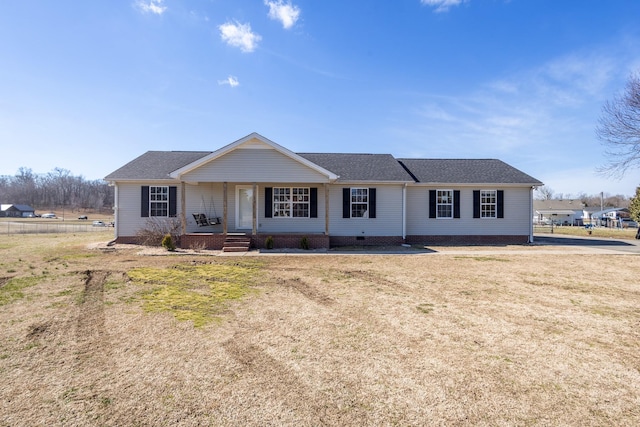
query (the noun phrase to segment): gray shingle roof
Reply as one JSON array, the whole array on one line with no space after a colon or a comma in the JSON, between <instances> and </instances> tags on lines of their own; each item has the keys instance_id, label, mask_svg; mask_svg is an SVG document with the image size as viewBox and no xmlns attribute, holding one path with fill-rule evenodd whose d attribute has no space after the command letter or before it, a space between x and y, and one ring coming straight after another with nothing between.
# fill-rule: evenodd
<instances>
[{"instance_id":1,"label":"gray shingle roof","mask_svg":"<svg viewBox=\"0 0 640 427\"><path fill-rule=\"evenodd\" d=\"M105 177L105 180L133 180L170 179L169 174L174 171L212 153L211 152L197 151L148 151Z\"/></svg>"},{"instance_id":2,"label":"gray shingle roof","mask_svg":"<svg viewBox=\"0 0 640 427\"><path fill-rule=\"evenodd\" d=\"M497 159L397 159L415 178L417 182L424 183L499 184L519 184L542 185L540 181L509 165Z\"/></svg>"},{"instance_id":3,"label":"gray shingle roof","mask_svg":"<svg viewBox=\"0 0 640 427\"><path fill-rule=\"evenodd\" d=\"M394 157L389 154L359 154L337 153L295 153L300 156L340 176L338 181L376 181L380 182L399 181L414 181L411 177L397 161Z\"/></svg>"},{"instance_id":4,"label":"gray shingle roof","mask_svg":"<svg viewBox=\"0 0 640 427\"><path fill-rule=\"evenodd\" d=\"M499 160L493 159L397 159L389 154L310 153L297 153L298 155L339 176L339 181L406 182L416 181L422 183L516 184L541 185L540 181ZM106 180L114 181L123 180L151 180L170 179L169 174L212 153L211 151L148 151L105 177Z\"/></svg>"}]
</instances>

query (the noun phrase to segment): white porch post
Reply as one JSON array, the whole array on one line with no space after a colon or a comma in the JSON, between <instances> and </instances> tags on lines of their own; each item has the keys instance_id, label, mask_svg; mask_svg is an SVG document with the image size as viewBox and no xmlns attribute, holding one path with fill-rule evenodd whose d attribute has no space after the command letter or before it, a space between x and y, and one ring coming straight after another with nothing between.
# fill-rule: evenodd
<instances>
[{"instance_id":1,"label":"white porch post","mask_svg":"<svg viewBox=\"0 0 640 427\"><path fill-rule=\"evenodd\" d=\"M256 235L257 233L257 200L258 196L257 191L257 185L254 181L254 183L252 183L252 191L253 195L252 200L252 235Z\"/></svg>"},{"instance_id":2,"label":"white porch post","mask_svg":"<svg viewBox=\"0 0 640 427\"><path fill-rule=\"evenodd\" d=\"M224 182L223 183L223 233L225 236L228 232L228 186L226 181Z\"/></svg>"}]
</instances>

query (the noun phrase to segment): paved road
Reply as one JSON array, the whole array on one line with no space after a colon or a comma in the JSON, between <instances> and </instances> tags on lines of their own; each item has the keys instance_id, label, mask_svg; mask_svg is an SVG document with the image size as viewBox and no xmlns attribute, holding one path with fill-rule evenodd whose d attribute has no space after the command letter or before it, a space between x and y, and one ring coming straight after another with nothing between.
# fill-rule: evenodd
<instances>
[{"instance_id":1,"label":"paved road","mask_svg":"<svg viewBox=\"0 0 640 427\"><path fill-rule=\"evenodd\" d=\"M557 235L550 236L548 235L534 235L534 241L536 246L554 247L561 246L579 248L602 249L616 252L632 254L640 254L640 240L603 239L584 237Z\"/></svg>"}]
</instances>

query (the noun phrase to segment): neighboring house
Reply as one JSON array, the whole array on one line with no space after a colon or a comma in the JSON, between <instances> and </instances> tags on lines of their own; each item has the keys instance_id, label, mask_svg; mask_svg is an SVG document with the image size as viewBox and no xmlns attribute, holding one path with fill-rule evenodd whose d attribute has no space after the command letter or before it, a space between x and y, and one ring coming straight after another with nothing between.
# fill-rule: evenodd
<instances>
[{"instance_id":1,"label":"neighboring house","mask_svg":"<svg viewBox=\"0 0 640 427\"><path fill-rule=\"evenodd\" d=\"M255 247L264 247L265 239L272 236L275 247L298 247L302 237L307 237L311 247L358 245L458 243L526 243L532 241L533 189L542 182L498 160L462 160L396 159L388 154L294 153L255 132L216 151L149 151L105 177L115 188L116 242L137 242L136 234L150 220L174 218L180 227L180 243L182 247L196 246L217 249L222 248L227 237L233 233L246 233Z\"/></svg>"},{"instance_id":2,"label":"neighboring house","mask_svg":"<svg viewBox=\"0 0 640 427\"><path fill-rule=\"evenodd\" d=\"M571 225L580 226L590 222L590 216L584 204L580 200L564 199L562 200L551 199L547 200L534 200L534 223L539 224L546 224L565 225Z\"/></svg>"},{"instance_id":3,"label":"neighboring house","mask_svg":"<svg viewBox=\"0 0 640 427\"><path fill-rule=\"evenodd\" d=\"M592 214L593 223L601 226L617 228L622 228L622 223L621 219L626 219L630 218L630 213L628 208L607 208L607 209L595 211Z\"/></svg>"},{"instance_id":4,"label":"neighboring house","mask_svg":"<svg viewBox=\"0 0 640 427\"><path fill-rule=\"evenodd\" d=\"M28 205L16 204L0 204L0 217L29 217L35 215L35 211L32 207Z\"/></svg>"}]
</instances>

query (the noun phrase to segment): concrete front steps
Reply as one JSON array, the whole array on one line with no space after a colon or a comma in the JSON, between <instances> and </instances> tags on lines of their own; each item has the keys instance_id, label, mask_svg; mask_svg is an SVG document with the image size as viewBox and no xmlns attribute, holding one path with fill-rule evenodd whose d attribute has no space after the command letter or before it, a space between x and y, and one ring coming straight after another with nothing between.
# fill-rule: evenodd
<instances>
[{"instance_id":1,"label":"concrete front steps","mask_svg":"<svg viewBox=\"0 0 640 427\"><path fill-rule=\"evenodd\" d=\"M251 244L251 238L247 236L243 233L228 233L222 248L222 252L248 252Z\"/></svg>"}]
</instances>

